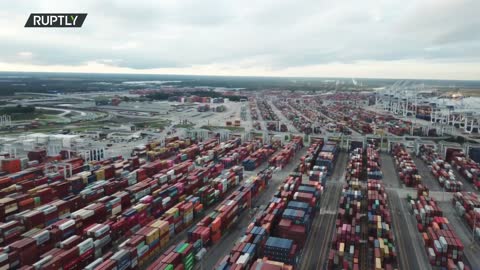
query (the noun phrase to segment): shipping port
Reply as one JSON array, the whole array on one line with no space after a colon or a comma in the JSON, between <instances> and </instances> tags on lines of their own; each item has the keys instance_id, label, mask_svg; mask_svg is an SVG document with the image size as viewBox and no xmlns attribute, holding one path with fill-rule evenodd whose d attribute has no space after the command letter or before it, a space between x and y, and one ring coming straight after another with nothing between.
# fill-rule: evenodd
<instances>
[{"instance_id":1,"label":"shipping port","mask_svg":"<svg viewBox=\"0 0 480 270\"><path fill-rule=\"evenodd\" d=\"M464 100L460 109L430 96L422 96L417 85L393 83L380 89L353 84L350 89L336 90L348 84L323 82L324 89L316 91L265 89L258 91L203 86L183 87L176 85L143 85L137 89L61 93L24 92L2 98L0 111L0 269L90 270L139 269L289 270L293 269L412 270L416 269L449 270L480 269L480 140L476 107L466 108Z\"/></svg>"}]
</instances>

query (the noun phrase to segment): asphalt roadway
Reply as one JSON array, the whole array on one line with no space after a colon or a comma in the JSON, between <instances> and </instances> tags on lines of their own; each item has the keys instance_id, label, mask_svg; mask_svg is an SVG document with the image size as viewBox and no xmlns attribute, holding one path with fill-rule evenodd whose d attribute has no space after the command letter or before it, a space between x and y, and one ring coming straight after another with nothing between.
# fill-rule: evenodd
<instances>
[{"instance_id":1,"label":"asphalt roadway","mask_svg":"<svg viewBox=\"0 0 480 270\"><path fill-rule=\"evenodd\" d=\"M440 183L435 178L431 172L431 170L428 166L427 163L420 158L413 156L412 157L412 158L417 168L418 172L418 173L422 178L422 182L425 186L429 188L430 191L442 191L443 189L440 185Z\"/></svg>"},{"instance_id":2,"label":"asphalt roadway","mask_svg":"<svg viewBox=\"0 0 480 270\"><path fill-rule=\"evenodd\" d=\"M338 207L339 202L343 185L345 182L345 170L348 157L348 154L344 152L340 152L337 161L335 165L333 174L328 179L323 195L321 199L320 208L315 217L305 245L301 259L298 265L298 269L323 269L326 264L328 259L328 255L331 245L331 241L335 232L335 224Z\"/></svg>"},{"instance_id":3,"label":"asphalt roadway","mask_svg":"<svg viewBox=\"0 0 480 270\"><path fill-rule=\"evenodd\" d=\"M380 158L381 169L383 174L383 182L385 186L388 198L389 209L390 209L392 220L392 228L394 235L395 241L394 241L397 253L397 261L400 269L405 270L427 269L431 269L426 253L423 247L424 246L416 227L416 222L410 212L406 200L400 198L398 192L404 185L401 182L396 171L394 159L389 153L381 153Z\"/></svg>"}]
</instances>

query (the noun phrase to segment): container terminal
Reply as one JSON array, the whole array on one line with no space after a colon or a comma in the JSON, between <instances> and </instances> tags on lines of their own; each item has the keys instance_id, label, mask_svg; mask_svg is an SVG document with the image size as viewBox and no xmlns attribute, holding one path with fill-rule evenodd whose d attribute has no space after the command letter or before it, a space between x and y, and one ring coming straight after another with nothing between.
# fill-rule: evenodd
<instances>
[{"instance_id":1,"label":"container terminal","mask_svg":"<svg viewBox=\"0 0 480 270\"><path fill-rule=\"evenodd\" d=\"M294 269L412 270L417 269L447 270L480 269L480 146L478 104L474 97L445 97L435 91L421 86L399 82L391 86L369 91L283 91L276 89L257 91L215 89L215 98L195 89L186 90L170 86L157 89L55 94L27 92L5 98L0 110L0 269L90 270L141 269L289 270Z\"/></svg>"}]
</instances>

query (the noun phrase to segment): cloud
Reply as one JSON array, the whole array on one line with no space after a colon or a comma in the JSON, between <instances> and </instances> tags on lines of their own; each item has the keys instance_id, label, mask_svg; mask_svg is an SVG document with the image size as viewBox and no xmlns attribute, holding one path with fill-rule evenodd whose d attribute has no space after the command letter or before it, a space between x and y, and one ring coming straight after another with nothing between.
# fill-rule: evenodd
<instances>
[{"instance_id":1,"label":"cloud","mask_svg":"<svg viewBox=\"0 0 480 270\"><path fill-rule=\"evenodd\" d=\"M388 69L391 77L408 73L396 63L405 61L412 64L419 62L430 65L430 75L435 75L442 63L456 63L462 67L480 70L480 36L475 34L480 27L480 18L475 14L480 8L480 1L472 0L366 0L362 1L346 0L332 2L325 0L260 0L248 3L236 0L130 1L102 1L88 0L75 2L55 0L35 1L19 0L14 5L0 2L0 62L13 67L17 64L26 64L39 71L48 67L60 66L77 68L90 66L94 63L104 65L105 70L130 70L142 72L157 70L195 71L194 67L208 70L216 74L236 70L262 70L279 74L301 70L310 75L320 65L325 72L330 67L332 72L339 73L338 65L356 66L365 70L365 62L378 67L391 62L399 70ZM87 12L88 16L81 29L28 29L23 27L29 12ZM29 57L21 56L18 52L31 52ZM457 72L451 76L463 76Z\"/></svg>"},{"instance_id":2,"label":"cloud","mask_svg":"<svg viewBox=\"0 0 480 270\"><path fill-rule=\"evenodd\" d=\"M31 52L23 51L25 52L20 52L16 54L21 58L27 58L27 59L32 57L33 55L33 53Z\"/></svg>"}]
</instances>

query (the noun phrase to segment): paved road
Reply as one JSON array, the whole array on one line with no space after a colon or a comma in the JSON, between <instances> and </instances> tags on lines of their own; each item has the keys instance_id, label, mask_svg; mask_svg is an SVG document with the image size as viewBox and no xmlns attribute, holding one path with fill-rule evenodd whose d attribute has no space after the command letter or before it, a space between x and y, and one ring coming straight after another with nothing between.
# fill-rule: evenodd
<instances>
[{"instance_id":1,"label":"paved road","mask_svg":"<svg viewBox=\"0 0 480 270\"><path fill-rule=\"evenodd\" d=\"M406 201L400 198L395 190L386 190L388 196L389 206L392 216L392 228L395 239L395 244L397 251L397 260L399 264L399 268L403 270L432 269L431 265L429 263L420 234L416 228L416 222L413 216L409 214L409 209L405 207Z\"/></svg>"},{"instance_id":2,"label":"paved road","mask_svg":"<svg viewBox=\"0 0 480 270\"><path fill-rule=\"evenodd\" d=\"M332 175L328 181L321 200L321 206L314 219L299 265L298 269L323 269L327 262L332 238L335 231L335 224L339 201L343 185L345 181L345 170L348 157L347 153L341 152L338 158Z\"/></svg>"},{"instance_id":3,"label":"paved road","mask_svg":"<svg viewBox=\"0 0 480 270\"><path fill-rule=\"evenodd\" d=\"M221 241L210 248L209 248L204 258L203 269L213 269L214 266L220 259L229 254L235 243L244 233L247 226L251 221L252 217L249 216L247 210L238 217L238 222L227 232L222 237ZM287 166L280 171L275 172L269 184L266 188L252 203L254 207L265 205L268 203L284 180L294 168L296 168L301 157L305 155L307 149L306 147L299 151Z\"/></svg>"},{"instance_id":4,"label":"paved road","mask_svg":"<svg viewBox=\"0 0 480 270\"><path fill-rule=\"evenodd\" d=\"M388 153L380 153L380 158L381 170L383 174L383 181L386 188L398 188L402 187L402 185L395 168L394 160L392 156Z\"/></svg>"},{"instance_id":5,"label":"paved road","mask_svg":"<svg viewBox=\"0 0 480 270\"><path fill-rule=\"evenodd\" d=\"M280 123L286 124L289 132L293 132L297 133L299 132L293 125L283 114L273 103L271 100L267 100L268 103L271 107L273 111L277 116L280 120Z\"/></svg>"},{"instance_id":6,"label":"paved road","mask_svg":"<svg viewBox=\"0 0 480 270\"><path fill-rule=\"evenodd\" d=\"M409 209L405 205L407 201L399 196L399 192L400 192L406 189L400 187L402 186L394 165L394 158L389 154L381 153L381 169L383 173L383 181L386 187L386 192L388 197L389 207L392 218L392 228L395 238L395 246L397 250L397 259L400 269L404 270L427 269L431 269L425 250L423 248L423 244L419 234L416 228L416 222L413 217L409 213Z\"/></svg>"},{"instance_id":7,"label":"paved road","mask_svg":"<svg viewBox=\"0 0 480 270\"><path fill-rule=\"evenodd\" d=\"M432 191L443 191L443 189L440 185L438 181L434 177L431 172L431 170L426 163L421 159L417 157L414 156L412 157L414 162L417 167L419 175L422 177L422 183Z\"/></svg>"}]
</instances>

